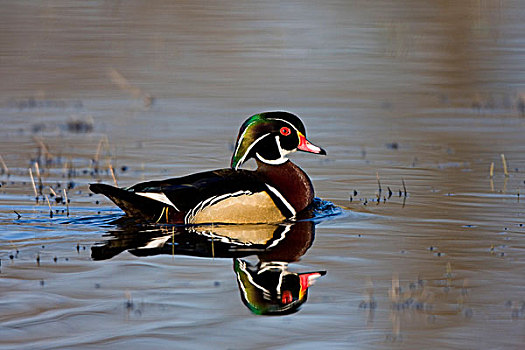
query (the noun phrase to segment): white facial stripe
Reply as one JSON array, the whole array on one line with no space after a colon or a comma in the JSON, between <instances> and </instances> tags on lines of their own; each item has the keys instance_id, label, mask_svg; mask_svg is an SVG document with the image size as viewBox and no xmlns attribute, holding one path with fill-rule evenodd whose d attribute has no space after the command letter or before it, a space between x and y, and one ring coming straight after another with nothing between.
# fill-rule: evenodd
<instances>
[{"instance_id":1,"label":"white facial stripe","mask_svg":"<svg viewBox=\"0 0 525 350\"><path fill-rule=\"evenodd\" d=\"M288 124L293 127L297 132L299 130L290 122L280 118L272 118L270 117L266 119L271 120L276 120L281 121Z\"/></svg>"},{"instance_id":2,"label":"white facial stripe","mask_svg":"<svg viewBox=\"0 0 525 350\"><path fill-rule=\"evenodd\" d=\"M239 266L242 271L243 271L250 282L250 284L259 289L263 291L264 294L270 294L269 290L256 283L253 279L247 268L245 263L241 261L243 263L239 265ZM246 300L250 301L248 294L245 289L241 279L240 280L240 275L236 276L238 277L239 285L242 287L243 293L245 296Z\"/></svg>"},{"instance_id":3,"label":"white facial stripe","mask_svg":"<svg viewBox=\"0 0 525 350\"><path fill-rule=\"evenodd\" d=\"M296 213L295 209L293 207L282 195L277 189L267 184L265 184L269 190L277 196L292 214L292 216L291 218L295 217Z\"/></svg>"},{"instance_id":4,"label":"white facial stripe","mask_svg":"<svg viewBox=\"0 0 525 350\"><path fill-rule=\"evenodd\" d=\"M175 210L180 211L171 201L164 193L160 192L161 193L147 192L136 192L135 194L148 198L167 204L173 207Z\"/></svg>"},{"instance_id":5,"label":"white facial stripe","mask_svg":"<svg viewBox=\"0 0 525 350\"><path fill-rule=\"evenodd\" d=\"M271 134L269 133L268 133L264 135L255 140L248 148L247 150L241 159L240 159L235 168L236 171L240 165L243 164L247 156L255 145L257 143L265 137ZM242 141L240 138L239 143L239 147Z\"/></svg>"},{"instance_id":6,"label":"white facial stripe","mask_svg":"<svg viewBox=\"0 0 525 350\"><path fill-rule=\"evenodd\" d=\"M278 147L281 157L283 157L287 155L296 151L296 149L292 150L287 150L282 148L280 142L280 137L278 136L276 136L276 143Z\"/></svg>"}]
</instances>

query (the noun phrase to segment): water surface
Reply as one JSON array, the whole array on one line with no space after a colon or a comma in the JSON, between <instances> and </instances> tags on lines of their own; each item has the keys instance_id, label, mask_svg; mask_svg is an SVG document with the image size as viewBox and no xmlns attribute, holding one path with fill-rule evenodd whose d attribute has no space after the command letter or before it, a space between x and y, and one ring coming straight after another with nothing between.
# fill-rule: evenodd
<instances>
[{"instance_id":1,"label":"water surface","mask_svg":"<svg viewBox=\"0 0 525 350\"><path fill-rule=\"evenodd\" d=\"M138 348L337 348L517 348L525 342L525 215L525 94L523 5L518 1L443 1L265 2L251 3L228 1L213 5L203 1L145 3L47 1L5 3L0 16L0 121L0 153L7 167L0 176L0 331L2 348ZM113 182L110 165L120 186L228 166L238 127L251 113L282 108L301 115L311 140L328 151L326 158L297 153L293 158L312 178L318 197L337 204L344 212L317 221L313 243L289 267L293 272L326 271L309 290L308 299L297 313L279 317L256 316L243 304L231 258L165 254L138 256L125 250L108 259L94 259L91 252L119 228L112 222L123 214L106 199L88 194L87 184L94 181ZM44 195L67 188L70 216L64 203L51 197L53 217L44 198L36 202L27 168L36 173L35 162L39 162ZM501 153L505 156L508 175L504 174Z\"/></svg>"}]
</instances>

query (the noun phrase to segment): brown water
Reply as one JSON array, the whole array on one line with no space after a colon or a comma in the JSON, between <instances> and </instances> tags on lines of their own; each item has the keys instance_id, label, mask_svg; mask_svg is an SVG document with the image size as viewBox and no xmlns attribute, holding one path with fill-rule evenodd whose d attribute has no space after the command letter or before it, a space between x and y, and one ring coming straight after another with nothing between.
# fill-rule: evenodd
<instances>
[{"instance_id":1,"label":"brown water","mask_svg":"<svg viewBox=\"0 0 525 350\"><path fill-rule=\"evenodd\" d=\"M521 348L525 342L525 50L525 9L521 1L437 1L219 2L89 2L5 2L0 13L0 77L1 106L0 154L9 170L0 176L0 348L146 348L229 348L233 349L364 348ZM316 226L314 243L299 260L288 267L295 272L327 270L310 290L308 300L296 314L279 317L255 316L242 304L231 258L209 258L164 254L142 257L123 252L108 260L92 260L91 248L101 245L117 227L110 222L122 214L108 200L88 194L87 183L99 180L113 183L107 165L113 165L119 185L227 166L239 126L246 117L261 110L286 109L301 115L311 140L329 151L325 158L297 154L292 157L312 177L317 196L345 208L342 214L322 220ZM36 204L28 172L40 160L44 194L69 186L69 218L64 204L53 203L53 218L44 199ZM501 154L505 155L509 176L504 175ZM489 178L490 163L494 162L494 177ZM378 176L382 191L378 204Z\"/></svg>"}]
</instances>

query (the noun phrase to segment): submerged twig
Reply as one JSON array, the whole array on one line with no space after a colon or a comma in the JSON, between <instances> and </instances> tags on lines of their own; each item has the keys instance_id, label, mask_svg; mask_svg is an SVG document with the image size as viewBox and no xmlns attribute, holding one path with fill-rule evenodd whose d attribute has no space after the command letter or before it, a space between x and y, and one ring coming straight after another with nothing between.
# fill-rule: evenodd
<instances>
[{"instance_id":1,"label":"submerged twig","mask_svg":"<svg viewBox=\"0 0 525 350\"><path fill-rule=\"evenodd\" d=\"M379 176L378 172L376 172L376 176L378 185L378 199L380 199L382 191L382 189Z\"/></svg>"},{"instance_id":2,"label":"submerged twig","mask_svg":"<svg viewBox=\"0 0 525 350\"><path fill-rule=\"evenodd\" d=\"M15 210L13 210L14 212L17 216L17 220L21 218L21 215Z\"/></svg>"},{"instance_id":3,"label":"submerged twig","mask_svg":"<svg viewBox=\"0 0 525 350\"><path fill-rule=\"evenodd\" d=\"M402 206L404 209L405 203L406 205L407 191L404 179L402 177L403 192L404 196L403 194L403 201Z\"/></svg>"},{"instance_id":4,"label":"submerged twig","mask_svg":"<svg viewBox=\"0 0 525 350\"><path fill-rule=\"evenodd\" d=\"M49 199L47 195L44 196L47 202L50 212L50 218L53 218L53 214L51 205Z\"/></svg>"},{"instance_id":5,"label":"submerged twig","mask_svg":"<svg viewBox=\"0 0 525 350\"><path fill-rule=\"evenodd\" d=\"M69 201L67 196L67 192L65 188L63 190L65 202L66 204L66 213L68 217L69 215Z\"/></svg>"},{"instance_id":6,"label":"submerged twig","mask_svg":"<svg viewBox=\"0 0 525 350\"><path fill-rule=\"evenodd\" d=\"M166 209L166 207L163 207L160 215L158 219L157 219L155 223L159 223L159 222L162 218Z\"/></svg>"},{"instance_id":7,"label":"submerged twig","mask_svg":"<svg viewBox=\"0 0 525 350\"><path fill-rule=\"evenodd\" d=\"M489 170L489 174L490 178L493 178L494 172L494 162L491 162L490 168Z\"/></svg>"}]
</instances>

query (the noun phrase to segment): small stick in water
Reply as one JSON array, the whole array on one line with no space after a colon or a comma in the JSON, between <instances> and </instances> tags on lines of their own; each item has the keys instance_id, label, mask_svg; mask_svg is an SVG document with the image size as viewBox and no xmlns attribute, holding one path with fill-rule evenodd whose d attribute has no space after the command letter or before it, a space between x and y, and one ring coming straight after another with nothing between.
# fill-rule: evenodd
<instances>
[{"instance_id":1,"label":"small stick in water","mask_svg":"<svg viewBox=\"0 0 525 350\"><path fill-rule=\"evenodd\" d=\"M507 168L507 164L506 161L505 156L502 152L501 157L504 169L504 173L507 178L509 175Z\"/></svg>"},{"instance_id":2,"label":"small stick in water","mask_svg":"<svg viewBox=\"0 0 525 350\"><path fill-rule=\"evenodd\" d=\"M18 216L17 219L17 220L21 218L21 215L15 210L13 210L16 215Z\"/></svg>"},{"instance_id":3,"label":"small stick in water","mask_svg":"<svg viewBox=\"0 0 525 350\"><path fill-rule=\"evenodd\" d=\"M490 178L493 178L494 172L494 162L491 162L489 173Z\"/></svg>"},{"instance_id":4,"label":"small stick in water","mask_svg":"<svg viewBox=\"0 0 525 350\"><path fill-rule=\"evenodd\" d=\"M404 208L406 203L407 193L407 191L404 179L402 177L402 182L404 194L403 199L402 207ZM400 192L401 194L401 191Z\"/></svg>"},{"instance_id":5,"label":"small stick in water","mask_svg":"<svg viewBox=\"0 0 525 350\"><path fill-rule=\"evenodd\" d=\"M45 198L47 202L50 212L50 218L53 218L53 214L51 205L49 199L47 195L45 195Z\"/></svg>"},{"instance_id":6,"label":"small stick in water","mask_svg":"<svg viewBox=\"0 0 525 350\"><path fill-rule=\"evenodd\" d=\"M9 175L9 170L2 156L0 154L0 163L1 163L4 170L4 173L7 175Z\"/></svg>"},{"instance_id":7,"label":"small stick in water","mask_svg":"<svg viewBox=\"0 0 525 350\"><path fill-rule=\"evenodd\" d=\"M39 191L39 193L42 195L43 186L42 179L40 171L38 162L35 162L35 168L37 177L39 182L39 187L38 185Z\"/></svg>"},{"instance_id":8,"label":"small stick in water","mask_svg":"<svg viewBox=\"0 0 525 350\"><path fill-rule=\"evenodd\" d=\"M380 199L382 191L380 180L378 172L376 172L376 176L378 184L378 198Z\"/></svg>"},{"instance_id":9,"label":"small stick in water","mask_svg":"<svg viewBox=\"0 0 525 350\"><path fill-rule=\"evenodd\" d=\"M49 189L51 193L52 193L54 197L57 197L57 193L55 192L51 186L49 186Z\"/></svg>"},{"instance_id":10,"label":"small stick in water","mask_svg":"<svg viewBox=\"0 0 525 350\"><path fill-rule=\"evenodd\" d=\"M101 138L98 144L96 153L94 158L95 162L98 162L100 154L101 150L102 152L102 147L104 143L105 139L103 138Z\"/></svg>"},{"instance_id":11,"label":"small stick in water","mask_svg":"<svg viewBox=\"0 0 525 350\"><path fill-rule=\"evenodd\" d=\"M35 195L35 199L38 203L38 198L39 198L35 183L31 168L28 168L31 179L32 184Z\"/></svg>"},{"instance_id":12,"label":"small stick in water","mask_svg":"<svg viewBox=\"0 0 525 350\"><path fill-rule=\"evenodd\" d=\"M92 166L93 168L94 173L98 173L99 169L98 167L100 155L103 149L104 145L108 145L109 147L109 142L107 138L107 136L103 136L100 140L98 144L96 153L94 157Z\"/></svg>"},{"instance_id":13,"label":"small stick in water","mask_svg":"<svg viewBox=\"0 0 525 350\"><path fill-rule=\"evenodd\" d=\"M65 202L66 204L66 209L67 207L66 211L68 217L69 215L69 201L67 195L66 189L64 188L63 190Z\"/></svg>"},{"instance_id":14,"label":"small stick in water","mask_svg":"<svg viewBox=\"0 0 525 350\"><path fill-rule=\"evenodd\" d=\"M112 177L114 183L117 188L118 186L117 181L115 176L113 168L111 164L109 164L109 170Z\"/></svg>"}]
</instances>

